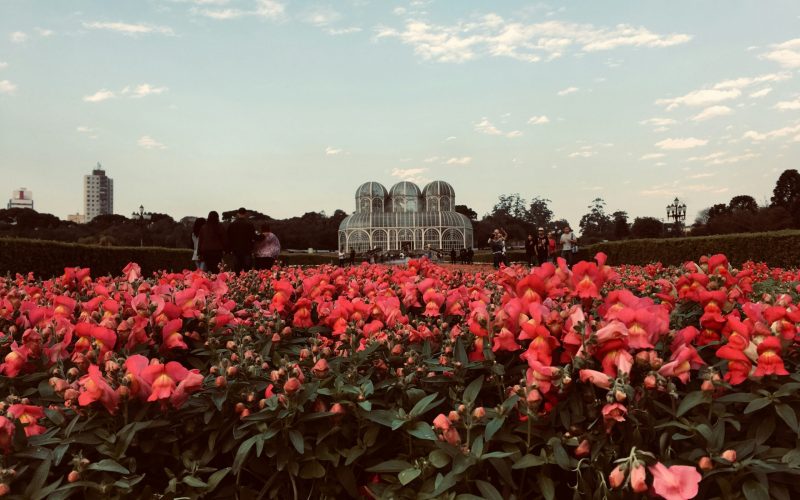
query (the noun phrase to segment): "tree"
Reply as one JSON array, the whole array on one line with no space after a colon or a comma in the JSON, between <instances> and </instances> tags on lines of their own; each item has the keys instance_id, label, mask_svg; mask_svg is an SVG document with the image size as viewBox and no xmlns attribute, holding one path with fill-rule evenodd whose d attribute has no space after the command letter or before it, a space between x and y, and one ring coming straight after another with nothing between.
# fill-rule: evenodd
<instances>
[{"instance_id":1,"label":"tree","mask_svg":"<svg viewBox=\"0 0 800 500\"><path fill-rule=\"evenodd\" d=\"M790 169L783 172L778 179L775 186L771 200L771 207L782 207L788 211L793 217L795 225L800 224L800 173L794 169Z\"/></svg>"},{"instance_id":2,"label":"tree","mask_svg":"<svg viewBox=\"0 0 800 500\"><path fill-rule=\"evenodd\" d=\"M728 206L729 211L734 212L739 211L743 211L755 213L759 210L758 204L755 199L751 196L747 195L740 195L732 198L729 203Z\"/></svg>"},{"instance_id":3,"label":"tree","mask_svg":"<svg viewBox=\"0 0 800 500\"><path fill-rule=\"evenodd\" d=\"M455 212L460 213L464 215L473 222L477 221L478 214L474 210L469 207L465 205L455 205Z\"/></svg>"},{"instance_id":4,"label":"tree","mask_svg":"<svg viewBox=\"0 0 800 500\"><path fill-rule=\"evenodd\" d=\"M503 228L508 234L510 240L522 241L529 234L533 232L533 226L528 220L528 213L525 199L521 198L517 192L509 195L500 195L497 202L490 213L481 221L487 223L488 227L495 228ZM485 229L482 225L481 230Z\"/></svg>"},{"instance_id":5,"label":"tree","mask_svg":"<svg viewBox=\"0 0 800 500\"><path fill-rule=\"evenodd\" d=\"M631 227L631 236L635 238L658 238L662 236L664 232L664 223L659 219L652 217L637 217L634 221Z\"/></svg>"},{"instance_id":6,"label":"tree","mask_svg":"<svg viewBox=\"0 0 800 500\"><path fill-rule=\"evenodd\" d=\"M528 217L528 221L536 227L540 227L547 228L551 222L553 217L553 213L549 206L551 200L536 196L531 201L527 213Z\"/></svg>"},{"instance_id":7,"label":"tree","mask_svg":"<svg viewBox=\"0 0 800 500\"><path fill-rule=\"evenodd\" d=\"M505 214L519 220L526 220L528 215L526 205L526 200L517 193L513 193L508 195L500 195L498 203L496 203L492 210L492 215Z\"/></svg>"},{"instance_id":8,"label":"tree","mask_svg":"<svg viewBox=\"0 0 800 500\"><path fill-rule=\"evenodd\" d=\"M630 225L628 222L628 214L624 211L616 211L611 216L613 227L613 238L618 240L627 238L630 234Z\"/></svg>"},{"instance_id":9,"label":"tree","mask_svg":"<svg viewBox=\"0 0 800 500\"><path fill-rule=\"evenodd\" d=\"M605 201L601 198L595 198L592 202L592 204L588 206L589 212L581 218L579 225L581 229L581 238L589 242L606 239L609 234L609 230L612 226L612 220L605 212Z\"/></svg>"}]
</instances>

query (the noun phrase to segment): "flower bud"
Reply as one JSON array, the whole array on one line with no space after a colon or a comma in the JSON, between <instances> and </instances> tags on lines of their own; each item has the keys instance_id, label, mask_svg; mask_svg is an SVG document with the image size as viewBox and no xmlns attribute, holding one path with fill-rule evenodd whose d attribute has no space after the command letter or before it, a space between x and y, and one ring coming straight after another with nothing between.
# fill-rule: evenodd
<instances>
[{"instance_id":1,"label":"flower bud","mask_svg":"<svg viewBox=\"0 0 800 500\"><path fill-rule=\"evenodd\" d=\"M710 392L714 391L714 385L712 381L708 380L704 380L701 385L701 390L706 392Z\"/></svg>"},{"instance_id":2,"label":"flower bud","mask_svg":"<svg viewBox=\"0 0 800 500\"><path fill-rule=\"evenodd\" d=\"M702 470L704 471L708 471L712 470L714 466L712 461L710 457L708 456L704 456L699 459L698 463L698 467Z\"/></svg>"},{"instance_id":3,"label":"flower bud","mask_svg":"<svg viewBox=\"0 0 800 500\"><path fill-rule=\"evenodd\" d=\"M591 452L591 445L588 439L584 439L575 450L575 456L578 458L582 458L588 456Z\"/></svg>"},{"instance_id":4,"label":"flower bud","mask_svg":"<svg viewBox=\"0 0 800 500\"><path fill-rule=\"evenodd\" d=\"M289 395L293 394L299 390L301 386L301 382L295 377L290 377L286 382L283 387L284 392Z\"/></svg>"},{"instance_id":5,"label":"flower bud","mask_svg":"<svg viewBox=\"0 0 800 500\"><path fill-rule=\"evenodd\" d=\"M67 477L68 482L71 483L77 482L80 478L80 474L77 470L73 470L71 471L70 471Z\"/></svg>"},{"instance_id":6,"label":"flower bud","mask_svg":"<svg viewBox=\"0 0 800 500\"><path fill-rule=\"evenodd\" d=\"M614 489L619 488L623 483L625 479L625 474L620 465L617 465L612 471L609 475L609 484L613 490Z\"/></svg>"},{"instance_id":7,"label":"flower bud","mask_svg":"<svg viewBox=\"0 0 800 500\"><path fill-rule=\"evenodd\" d=\"M724 451L721 455L721 457L731 463L736 462L737 458L737 454L735 450L731 449L729 449Z\"/></svg>"},{"instance_id":8,"label":"flower bud","mask_svg":"<svg viewBox=\"0 0 800 500\"><path fill-rule=\"evenodd\" d=\"M448 415L448 419L452 422L455 423L459 421L460 419L458 412L454 411L450 411Z\"/></svg>"},{"instance_id":9,"label":"flower bud","mask_svg":"<svg viewBox=\"0 0 800 500\"><path fill-rule=\"evenodd\" d=\"M651 374L652 375L647 375L644 380L644 384L647 389L652 389L656 388L657 384L657 380L655 376Z\"/></svg>"},{"instance_id":10,"label":"flower bud","mask_svg":"<svg viewBox=\"0 0 800 500\"><path fill-rule=\"evenodd\" d=\"M218 388L222 388L226 386L227 384L227 380L226 378L222 376L218 376L215 380L215 386Z\"/></svg>"},{"instance_id":11,"label":"flower bud","mask_svg":"<svg viewBox=\"0 0 800 500\"><path fill-rule=\"evenodd\" d=\"M484 408L481 406L482 407L477 407L474 409L472 414L473 418L480 420L480 419L484 418L486 413Z\"/></svg>"},{"instance_id":12,"label":"flower bud","mask_svg":"<svg viewBox=\"0 0 800 500\"><path fill-rule=\"evenodd\" d=\"M648 487L646 483L646 472L644 467L641 463L637 463L633 467L630 473L630 477L631 487L634 492L638 493L642 493L647 491Z\"/></svg>"}]
</instances>

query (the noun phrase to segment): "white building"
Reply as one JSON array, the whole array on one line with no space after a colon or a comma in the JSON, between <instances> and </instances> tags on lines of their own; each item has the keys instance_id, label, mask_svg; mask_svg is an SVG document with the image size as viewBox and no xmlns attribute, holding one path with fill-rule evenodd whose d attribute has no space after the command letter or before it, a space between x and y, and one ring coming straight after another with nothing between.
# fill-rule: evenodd
<instances>
[{"instance_id":1,"label":"white building","mask_svg":"<svg viewBox=\"0 0 800 500\"><path fill-rule=\"evenodd\" d=\"M15 208L25 208L34 209L34 202L32 196L32 192L23 187L13 191L8 203L7 207L8 209Z\"/></svg>"},{"instance_id":2,"label":"white building","mask_svg":"<svg viewBox=\"0 0 800 500\"><path fill-rule=\"evenodd\" d=\"M78 213L74 214L69 214L67 217L67 221L76 223L81 224L85 223L85 219L83 215Z\"/></svg>"},{"instance_id":3,"label":"white building","mask_svg":"<svg viewBox=\"0 0 800 500\"><path fill-rule=\"evenodd\" d=\"M97 216L102 215L113 214L113 179L107 177L105 172L99 162L91 175L84 175L84 218L85 222L89 222Z\"/></svg>"}]
</instances>

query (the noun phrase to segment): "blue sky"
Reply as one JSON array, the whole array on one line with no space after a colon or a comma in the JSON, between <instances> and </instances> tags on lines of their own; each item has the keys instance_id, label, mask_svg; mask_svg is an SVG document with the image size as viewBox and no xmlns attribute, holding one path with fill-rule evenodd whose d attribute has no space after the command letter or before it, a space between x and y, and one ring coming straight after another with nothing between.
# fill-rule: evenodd
<instances>
[{"instance_id":1,"label":"blue sky","mask_svg":"<svg viewBox=\"0 0 800 500\"><path fill-rule=\"evenodd\" d=\"M800 2L785 0L582 1L560 2L417 1L146 0L129 2L0 0L0 196L24 185L33 191L37 209L64 217L81 209L82 178L99 160L115 182L115 212L128 215L138 206L179 217L247 206L276 217L354 208L353 192L360 183L375 179L388 187L401 180L446 180L454 186L458 202L486 214L501 193L548 197L557 216L576 224L594 197L605 198L609 212L624 209L632 216L664 216L664 207L677 195L688 204L690 219L703 208L744 193L766 202L781 171L800 167Z\"/></svg>"}]
</instances>

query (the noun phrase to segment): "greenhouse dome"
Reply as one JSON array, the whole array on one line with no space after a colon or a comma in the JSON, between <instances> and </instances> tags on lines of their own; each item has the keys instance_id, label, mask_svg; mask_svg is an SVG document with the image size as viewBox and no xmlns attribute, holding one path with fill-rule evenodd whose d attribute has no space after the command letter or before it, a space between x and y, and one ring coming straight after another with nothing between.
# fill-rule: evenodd
<instances>
[{"instance_id":1,"label":"greenhouse dome","mask_svg":"<svg viewBox=\"0 0 800 500\"><path fill-rule=\"evenodd\" d=\"M341 222L339 229L339 250L348 253L354 249L357 253L402 251L409 252L429 249L448 252L453 249L471 248L473 244L473 233L472 222L465 216L455 211L455 194L451 185L443 181L433 181L420 190L416 184L408 181L401 181L388 190L378 182L365 182L356 191L356 211Z\"/></svg>"}]
</instances>

